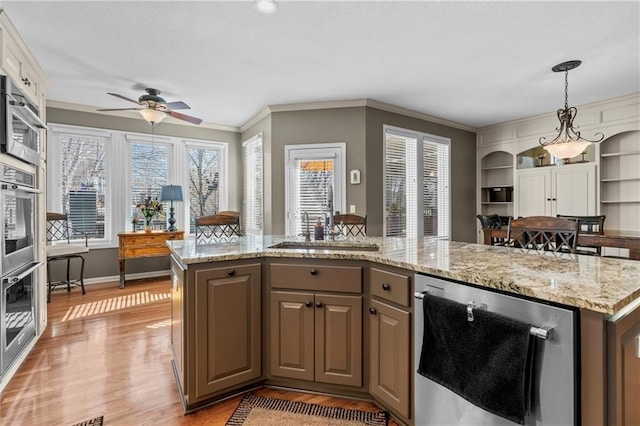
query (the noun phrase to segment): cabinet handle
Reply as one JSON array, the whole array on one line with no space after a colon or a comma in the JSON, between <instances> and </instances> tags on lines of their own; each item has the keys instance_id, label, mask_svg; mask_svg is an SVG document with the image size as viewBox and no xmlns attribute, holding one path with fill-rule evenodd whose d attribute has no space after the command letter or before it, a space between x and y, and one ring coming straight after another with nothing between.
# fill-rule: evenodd
<instances>
[{"instance_id":1,"label":"cabinet handle","mask_svg":"<svg viewBox=\"0 0 640 426\"><path fill-rule=\"evenodd\" d=\"M315 269L312 269L310 270L310 274L314 276L317 275L318 271L318 270L314 268Z\"/></svg>"},{"instance_id":2,"label":"cabinet handle","mask_svg":"<svg viewBox=\"0 0 640 426\"><path fill-rule=\"evenodd\" d=\"M306 303L305 301L305 306L308 307L312 307L313 304L312 301L307 301Z\"/></svg>"},{"instance_id":3,"label":"cabinet handle","mask_svg":"<svg viewBox=\"0 0 640 426\"><path fill-rule=\"evenodd\" d=\"M556 198L552 198L552 201L556 201Z\"/></svg>"},{"instance_id":4,"label":"cabinet handle","mask_svg":"<svg viewBox=\"0 0 640 426\"><path fill-rule=\"evenodd\" d=\"M322 303L320 302L316 302L316 306L317 308L321 308L322 307Z\"/></svg>"},{"instance_id":5,"label":"cabinet handle","mask_svg":"<svg viewBox=\"0 0 640 426\"><path fill-rule=\"evenodd\" d=\"M232 269L227 272L229 276L233 276L235 275L235 271L236 270Z\"/></svg>"},{"instance_id":6,"label":"cabinet handle","mask_svg":"<svg viewBox=\"0 0 640 426\"><path fill-rule=\"evenodd\" d=\"M383 291L389 291L390 289L390 285L387 283L383 283L382 286Z\"/></svg>"},{"instance_id":7,"label":"cabinet handle","mask_svg":"<svg viewBox=\"0 0 640 426\"><path fill-rule=\"evenodd\" d=\"M547 201L551 201L551 198L547 198Z\"/></svg>"},{"instance_id":8,"label":"cabinet handle","mask_svg":"<svg viewBox=\"0 0 640 426\"><path fill-rule=\"evenodd\" d=\"M375 308L371 307L369 310L369 311L371 315L375 315L377 314L377 310Z\"/></svg>"}]
</instances>

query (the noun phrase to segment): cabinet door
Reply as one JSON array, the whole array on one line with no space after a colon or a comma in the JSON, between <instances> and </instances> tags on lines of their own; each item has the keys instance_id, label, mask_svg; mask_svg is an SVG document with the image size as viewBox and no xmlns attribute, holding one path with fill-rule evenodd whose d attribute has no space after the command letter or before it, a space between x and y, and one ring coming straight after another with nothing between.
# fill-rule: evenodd
<instances>
[{"instance_id":1,"label":"cabinet door","mask_svg":"<svg viewBox=\"0 0 640 426\"><path fill-rule=\"evenodd\" d=\"M314 377L314 297L313 293L307 293L272 291L271 295L270 364L271 375L313 381Z\"/></svg>"},{"instance_id":2,"label":"cabinet door","mask_svg":"<svg viewBox=\"0 0 640 426\"><path fill-rule=\"evenodd\" d=\"M261 377L261 272L260 264L195 271L195 397L197 398Z\"/></svg>"},{"instance_id":3,"label":"cabinet door","mask_svg":"<svg viewBox=\"0 0 640 426\"><path fill-rule=\"evenodd\" d=\"M551 174L549 170L525 170L527 171L518 172L516 178L516 208L514 214L517 216L547 216L551 215Z\"/></svg>"},{"instance_id":4,"label":"cabinet door","mask_svg":"<svg viewBox=\"0 0 640 426\"><path fill-rule=\"evenodd\" d=\"M573 215L580 216L595 215L596 211L595 170L595 164L589 164L585 165L575 165L557 166L552 172L552 199L553 215L559 214L564 215Z\"/></svg>"},{"instance_id":5,"label":"cabinet door","mask_svg":"<svg viewBox=\"0 0 640 426\"><path fill-rule=\"evenodd\" d=\"M319 293L315 297L316 306L315 311L315 381L320 382L356 386L362 386L362 296L327 295Z\"/></svg>"},{"instance_id":6,"label":"cabinet door","mask_svg":"<svg viewBox=\"0 0 640 426\"><path fill-rule=\"evenodd\" d=\"M369 391L375 397L409 419L410 415L410 313L374 300L371 302L370 319L370 378Z\"/></svg>"}]
</instances>

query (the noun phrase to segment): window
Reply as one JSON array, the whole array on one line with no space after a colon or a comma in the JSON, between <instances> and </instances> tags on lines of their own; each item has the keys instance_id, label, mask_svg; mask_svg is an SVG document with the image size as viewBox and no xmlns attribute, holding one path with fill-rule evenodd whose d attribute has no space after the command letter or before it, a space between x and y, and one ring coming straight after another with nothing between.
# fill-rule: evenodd
<instances>
[{"instance_id":1,"label":"window","mask_svg":"<svg viewBox=\"0 0 640 426\"><path fill-rule=\"evenodd\" d=\"M190 145L186 147L187 158L189 205L189 225L190 233L195 233L195 220L197 217L215 214L221 209L220 202L221 199L220 194L225 185L221 181L223 174L223 166L224 151L220 143L213 147L205 147L201 145Z\"/></svg>"},{"instance_id":2,"label":"window","mask_svg":"<svg viewBox=\"0 0 640 426\"><path fill-rule=\"evenodd\" d=\"M129 143L131 161L129 170L131 186L130 213L132 217L141 215L136 205L144 202L146 198L158 199L161 191L161 186L169 184L169 168L171 147L167 145L150 142L145 142L134 140ZM154 218L152 224L155 229L166 229L166 218L167 206L165 205L163 209L163 213Z\"/></svg>"},{"instance_id":3,"label":"window","mask_svg":"<svg viewBox=\"0 0 640 426\"><path fill-rule=\"evenodd\" d=\"M48 143L47 194L47 211L68 213L72 226L90 233L90 247L110 247L118 244L117 233L133 230L132 217L141 217L135 205L149 195L153 198L159 197L162 185L181 185L185 202L174 203L178 229L189 230L189 222L193 223L195 213L211 214L220 209L226 209L226 187L227 143L193 140L188 140L160 135L134 133L56 124L51 124ZM167 202L163 214L155 218L152 224L157 229L166 229ZM136 230L141 230L144 221L139 220Z\"/></svg>"},{"instance_id":4,"label":"window","mask_svg":"<svg viewBox=\"0 0 640 426\"><path fill-rule=\"evenodd\" d=\"M385 126L385 148L384 195L385 220L383 227L385 236L433 236L448 238L450 230L449 193L449 140L441 137Z\"/></svg>"},{"instance_id":5,"label":"window","mask_svg":"<svg viewBox=\"0 0 640 426\"><path fill-rule=\"evenodd\" d=\"M285 146L285 152L287 168L286 181L286 209L287 213L286 228L286 235L299 235L303 230L303 221L302 217L305 212L309 215L311 225L315 223L318 217L322 218L322 223L329 214L328 205L328 195L330 186L333 193L332 199L334 212L343 210L343 206L346 202L344 195L346 167L343 160L345 156L346 144L339 143L337 144L322 144Z\"/></svg>"},{"instance_id":6,"label":"window","mask_svg":"<svg viewBox=\"0 0 640 426\"><path fill-rule=\"evenodd\" d=\"M51 143L58 147L56 153L50 157L48 171L56 174L49 177L49 185L50 193L55 194L51 201L49 210L67 214L70 225L73 229L87 233L90 239L103 239L105 235L105 214L107 207L105 161L106 154L105 149L107 138L90 134L74 133L56 134Z\"/></svg>"},{"instance_id":7,"label":"window","mask_svg":"<svg viewBox=\"0 0 640 426\"><path fill-rule=\"evenodd\" d=\"M242 213L243 224L243 228L246 235L262 235L264 230L263 227L263 147L262 134L259 134L244 142L243 147L244 187L243 214Z\"/></svg>"}]
</instances>

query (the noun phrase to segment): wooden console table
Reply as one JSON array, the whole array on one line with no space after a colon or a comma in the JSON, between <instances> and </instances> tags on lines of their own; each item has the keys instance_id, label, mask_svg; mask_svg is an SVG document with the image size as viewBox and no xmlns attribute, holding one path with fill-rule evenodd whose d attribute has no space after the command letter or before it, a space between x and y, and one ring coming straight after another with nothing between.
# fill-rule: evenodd
<instances>
[{"instance_id":1,"label":"wooden console table","mask_svg":"<svg viewBox=\"0 0 640 426\"><path fill-rule=\"evenodd\" d=\"M170 255L170 251L166 243L167 240L179 240L183 239L184 231L161 231L143 232L126 232L118 234L119 240L119 271L120 275L119 288L125 288L125 259L165 256Z\"/></svg>"}]
</instances>

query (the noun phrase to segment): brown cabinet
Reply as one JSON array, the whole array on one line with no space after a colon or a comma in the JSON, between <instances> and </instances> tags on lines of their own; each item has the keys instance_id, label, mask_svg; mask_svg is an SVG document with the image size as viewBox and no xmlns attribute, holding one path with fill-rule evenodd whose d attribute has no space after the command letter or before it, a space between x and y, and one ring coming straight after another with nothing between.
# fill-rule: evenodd
<instances>
[{"instance_id":1,"label":"brown cabinet","mask_svg":"<svg viewBox=\"0 0 640 426\"><path fill-rule=\"evenodd\" d=\"M195 270L194 277L195 288L194 297L195 310L193 344L195 366L193 375L194 385L193 392L196 399L260 378L261 372L261 264L231 265L210 269Z\"/></svg>"},{"instance_id":2,"label":"brown cabinet","mask_svg":"<svg viewBox=\"0 0 640 426\"><path fill-rule=\"evenodd\" d=\"M411 327L410 298L411 280L409 276L377 268L371 268L370 281L371 294L374 298L371 302L369 312L369 355L370 359L369 376L369 392L379 401L407 419L411 417L411 344L410 337ZM402 305L394 308L391 303Z\"/></svg>"},{"instance_id":3,"label":"brown cabinet","mask_svg":"<svg viewBox=\"0 0 640 426\"><path fill-rule=\"evenodd\" d=\"M270 268L271 286L285 290L270 291L270 371L273 376L358 387L362 386L362 286L362 268L349 266L272 264ZM333 293L359 293L355 294L337 294Z\"/></svg>"},{"instance_id":4,"label":"brown cabinet","mask_svg":"<svg viewBox=\"0 0 640 426\"><path fill-rule=\"evenodd\" d=\"M271 375L327 383L354 386L362 386L362 296L271 291Z\"/></svg>"},{"instance_id":5,"label":"brown cabinet","mask_svg":"<svg viewBox=\"0 0 640 426\"><path fill-rule=\"evenodd\" d=\"M640 425L640 306L622 317L607 322L608 358L608 425Z\"/></svg>"},{"instance_id":6,"label":"brown cabinet","mask_svg":"<svg viewBox=\"0 0 640 426\"><path fill-rule=\"evenodd\" d=\"M185 270L172 256L171 263L171 326L170 333L173 356L173 360L182 393L185 393L186 387L184 368L184 353L185 349L184 342L184 328L185 324L184 317L184 294Z\"/></svg>"}]
</instances>

